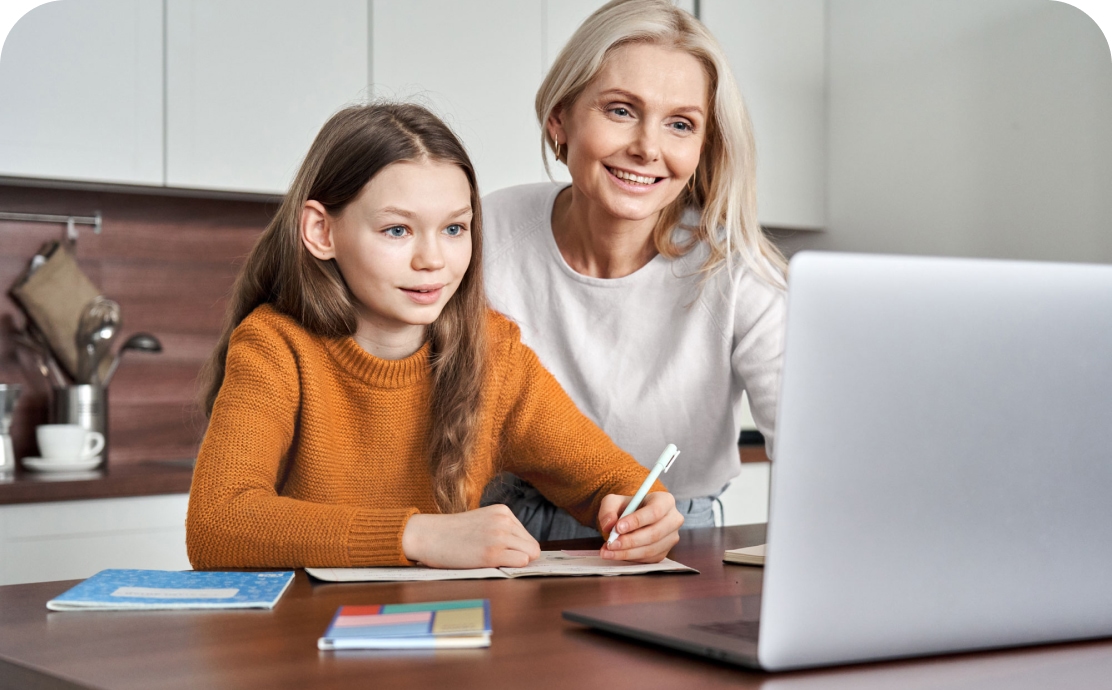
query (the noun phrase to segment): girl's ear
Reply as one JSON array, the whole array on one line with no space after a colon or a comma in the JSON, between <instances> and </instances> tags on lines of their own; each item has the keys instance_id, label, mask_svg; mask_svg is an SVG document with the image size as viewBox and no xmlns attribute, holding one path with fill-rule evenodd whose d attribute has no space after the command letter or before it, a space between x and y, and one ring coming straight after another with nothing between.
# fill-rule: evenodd
<instances>
[{"instance_id":1,"label":"girl's ear","mask_svg":"<svg viewBox=\"0 0 1112 690\"><path fill-rule=\"evenodd\" d=\"M333 239L333 230L331 220L322 204L314 200L307 200L302 208L300 222L300 236L303 243L311 254L318 259L327 260L335 258L335 247Z\"/></svg>"}]
</instances>

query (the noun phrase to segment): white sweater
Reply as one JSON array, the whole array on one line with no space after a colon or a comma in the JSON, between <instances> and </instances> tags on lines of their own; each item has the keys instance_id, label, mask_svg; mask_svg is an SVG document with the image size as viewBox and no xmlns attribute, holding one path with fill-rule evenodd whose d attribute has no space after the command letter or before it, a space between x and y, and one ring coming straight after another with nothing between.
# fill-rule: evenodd
<instances>
[{"instance_id":1,"label":"white sweater","mask_svg":"<svg viewBox=\"0 0 1112 690\"><path fill-rule=\"evenodd\" d=\"M532 348L584 413L643 465L651 467L667 443L674 442L683 453L662 480L678 500L718 494L740 471L737 443L740 434L742 393L748 390L752 414L772 453L783 348L784 294L736 264L731 275L722 270L700 290L700 267L707 254L703 245L674 261L659 255L635 273L615 280L582 276L566 264L556 244L551 226L553 203L563 184L541 183L499 190L483 199L484 261L487 294L494 307L520 324L523 341Z\"/></svg>"}]
</instances>

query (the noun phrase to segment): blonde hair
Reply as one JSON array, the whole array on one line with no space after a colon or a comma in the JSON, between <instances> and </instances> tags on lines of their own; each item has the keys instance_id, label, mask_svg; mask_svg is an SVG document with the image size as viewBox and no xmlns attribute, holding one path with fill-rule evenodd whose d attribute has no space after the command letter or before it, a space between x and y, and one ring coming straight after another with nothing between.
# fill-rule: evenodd
<instances>
[{"instance_id":1,"label":"blonde hair","mask_svg":"<svg viewBox=\"0 0 1112 690\"><path fill-rule=\"evenodd\" d=\"M699 60L708 74L711 94L704 147L693 181L661 214L651 234L657 251L669 258L680 257L700 242L706 242L710 251L702 269L708 277L722 268L730 269L735 258L769 284L783 288L787 267L786 259L761 230L757 215L755 145L747 109L721 46L702 23L666 0L612 0L587 18L562 49L539 88L535 102L536 113L542 129L542 156L549 171L548 150L557 151L545 124L557 109L567 110L595 78L614 49L633 43L647 43L683 50ZM690 228L692 240L680 247L672 233L687 207L695 207L701 213L698 225Z\"/></svg>"},{"instance_id":2,"label":"blonde hair","mask_svg":"<svg viewBox=\"0 0 1112 690\"><path fill-rule=\"evenodd\" d=\"M233 287L220 341L202 372L202 405L209 416L225 377L226 359L233 330L260 304L270 304L315 335L331 338L351 336L357 328L356 301L335 261L315 258L300 240L300 215L307 200L318 200L330 214L339 215L379 171L394 162L427 159L458 165L468 179L473 216L471 224L472 253L470 263L457 291L428 330L431 351L432 387L430 399L429 466L436 503L442 512L461 512L467 510L467 463L476 435L486 350L486 301L482 278L482 226L480 202L474 168L461 142L441 120L424 108L411 104L380 103L346 108L335 114L318 133L277 213L254 246Z\"/></svg>"}]
</instances>

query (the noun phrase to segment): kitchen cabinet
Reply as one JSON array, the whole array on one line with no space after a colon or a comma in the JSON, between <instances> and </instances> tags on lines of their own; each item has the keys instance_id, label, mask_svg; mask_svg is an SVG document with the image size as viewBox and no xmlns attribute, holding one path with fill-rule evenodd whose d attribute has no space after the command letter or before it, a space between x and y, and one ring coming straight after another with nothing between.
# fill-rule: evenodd
<instances>
[{"instance_id":1,"label":"kitchen cabinet","mask_svg":"<svg viewBox=\"0 0 1112 690\"><path fill-rule=\"evenodd\" d=\"M476 168L482 193L509 186L547 180L541 155L541 133L534 110L535 94L550 65L578 26L606 0L491 0L481 3L446 0L372 0L372 59L375 96L419 100L444 118L462 139ZM553 178L565 181L570 179L562 164L552 163ZM691 12L695 4L689 0L678 4Z\"/></svg>"},{"instance_id":2,"label":"kitchen cabinet","mask_svg":"<svg viewBox=\"0 0 1112 690\"><path fill-rule=\"evenodd\" d=\"M166 0L166 185L170 187L283 194L320 127L338 108L368 96L368 0L236 0ZM404 46L406 54L422 52L423 44Z\"/></svg>"},{"instance_id":3,"label":"kitchen cabinet","mask_svg":"<svg viewBox=\"0 0 1112 690\"><path fill-rule=\"evenodd\" d=\"M475 166L482 193L503 187L546 179L540 155L540 132L533 113L533 100L544 71L543 9L541 0L492 0L478 4L451 0L374 0L372 7L372 61L375 96L397 99L413 99L426 105L443 118L462 139Z\"/></svg>"},{"instance_id":4,"label":"kitchen cabinet","mask_svg":"<svg viewBox=\"0 0 1112 690\"><path fill-rule=\"evenodd\" d=\"M769 494L771 462L747 462L741 464L741 472L718 498L722 502L723 526L763 523L768 521Z\"/></svg>"},{"instance_id":5,"label":"kitchen cabinet","mask_svg":"<svg viewBox=\"0 0 1112 690\"><path fill-rule=\"evenodd\" d=\"M0 505L0 585L56 580L86 578L103 569L114 568L181 570L191 569L185 549L185 522L188 494L165 495L4 505Z\"/></svg>"},{"instance_id":6,"label":"kitchen cabinet","mask_svg":"<svg viewBox=\"0 0 1112 690\"><path fill-rule=\"evenodd\" d=\"M753 124L757 145L759 218L762 225L785 228L820 229L826 226L825 200L826 188L825 24L826 0L701 0L701 18L723 46L747 104Z\"/></svg>"},{"instance_id":7,"label":"kitchen cabinet","mask_svg":"<svg viewBox=\"0 0 1112 690\"><path fill-rule=\"evenodd\" d=\"M155 185L163 184L163 84L162 3L149 0L69 0L42 5L21 18L6 39L0 64L0 176Z\"/></svg>"}]
</instances>

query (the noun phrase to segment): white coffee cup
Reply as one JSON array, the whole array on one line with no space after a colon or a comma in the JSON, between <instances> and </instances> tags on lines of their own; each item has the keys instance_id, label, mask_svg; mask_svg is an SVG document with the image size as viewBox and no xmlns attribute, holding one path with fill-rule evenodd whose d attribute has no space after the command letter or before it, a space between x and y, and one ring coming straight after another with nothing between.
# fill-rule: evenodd
<instances>
[{"instance_id":1,"label":"white coffee cup","mask_svg":"<svg viewBox=\"0 0 1112 690\"><path fill-rule=\"evenodd\" d=\"M88 430L78 424L47 424L36 427L36 435L41 455L44 460L52 462L70 462L94 458L105 448L105 438L100 432Z\"/></svg>"}]
</instances>

